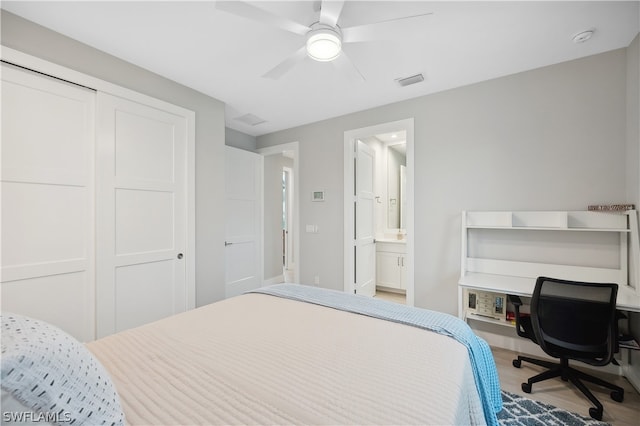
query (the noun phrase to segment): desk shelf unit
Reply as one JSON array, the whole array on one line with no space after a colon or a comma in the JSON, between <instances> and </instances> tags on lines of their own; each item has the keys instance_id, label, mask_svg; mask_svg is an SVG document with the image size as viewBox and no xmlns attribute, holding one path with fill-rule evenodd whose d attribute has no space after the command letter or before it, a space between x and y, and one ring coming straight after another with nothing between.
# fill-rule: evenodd
<instances>
[{"instance_id":1,"label":"desk shelf unit","mask_svg":"<svg viewBox=\"0 0 640 426\"><path fill-rule=\"evenodd\" d=\"M471 290L529 297L533 292L537 276L546 276L579 281L612 282L619 284L618 309L640 312L640 246L638 238L638 218L636 210L618 212L594 211L522 211L462 212L462 239L461 274L459 282L459 318L464 319L470 318L507 325L512 323L480 316L469 312L465 303L466 291ZM576 264L558 259L533 260L483 257L473 253L470 233L481 232L486 240L493 240L491 233L495 231L505 236L504 232L513 233L506 238L511 246L519 249L530 244L529 239L539 241L549 238L549 246L556 244L554 240L566 233L589 233L593 236L594 264ZM600 232L619 236L615 249L619 260L615 266L598 264L597 254L602 244L597 236ZM580 239L582 245L590 245L589 236ZM475 238L474 243L481 244L483 238ZM533 238L529 232L544 235ZM546 249L537 247L538 252L544 253ZM561 250L570 251L566 247Z\"/></svg>"}]
</instances>

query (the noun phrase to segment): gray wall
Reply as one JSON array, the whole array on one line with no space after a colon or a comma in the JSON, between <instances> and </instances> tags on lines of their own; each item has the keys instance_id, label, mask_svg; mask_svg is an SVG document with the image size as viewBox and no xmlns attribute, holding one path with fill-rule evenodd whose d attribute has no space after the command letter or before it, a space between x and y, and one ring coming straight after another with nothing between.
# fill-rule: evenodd
<instances>
[{"instance_id":1,"label":"gray wall","mask_svg":"<svg viewBox=\"0 0 640 426\"><path fill-rule=\"evenodd\" d=\"M627 197L628 201L636 204L636 209L640 208L640 145L638 142L640 139L640 123L638 119L640 116L640 65L640 34L634 40L627 50L627 160ZM640 313L630 314L629 324L632 334L638 339L640 339ZM640 351L630 351L634 374L640 379ZM635 259L636 264L640 263L640 259Z\"/></svg>"},{"instance_id":2,"label":"gray wall","mask_svg":"<svg viewBox=\"0 0 640 426\"><path fill-rule=\"evenodd\" d=\"M640 162L640 147L638 142L640 138L640 109L640 34L638 34L627 50L627 148L628 152L627 157L627 197L630 202L635 202L637 209L640 202L640 168L638 165Z\"/></svg>"},{"instance_id":3,"label":"gray wall","mask_svg":"<svg viewBox=\"0 0 640 426\"><path fill-rule=\"evenodd\" d=\"M225 143L226 145L252 152L256 152L256 137L249 135L227 127L225 130Z\"/></svg>"},{"instance_id":4,"label":"gray wall","mask_svg":"<svg viewBox=\"0 0 640 426\"><path fill-rule=\"evenodd\" d=\"M631 47L422 97L258 137L257 148L293 141L300 141L300 224L318 224L318 234L301 233L300 282L311 283L317 274L323 287L343 289L343 133L348 130L415 117L415 295L416 305L456 313L456 286L459 273L460 229L460 210L517 209L582 209L593 203L640 202L638 137L638 37ZM2 10L1 44L192 110L196 112L196 254L197 304L202 305L224 297L224 205L218 201L224 192L224 105L219 101ZM311 203L309 193L324 189L326 202Z\"/></svg>"},{"instance_id":5,"label":"gray wall","mask_svg":"<svg viewBox=\"0 0 640 426\"><path fill-rule=\"evenodd\" d=\"M627 142L627 48L597 55L426 96L258 137L258 148L289 141L300 141L300 218L303 230L305 224L318 224L319 234L300 234L300 282L311 284L315 275L320 275L322 287L343 289L343 136L345 131L413 117L415 121L415 304L419 306L455 314L457 310L457 283L460 272L460 211L465 210L584 210L589 204L627 201L627 169L638 169L638 157L627 165L626 152L638 145L637 137ZM326 189L326 203L312 203L304 195L318 189Z\"/></svg>"},{"instance_id":6,"label":"gray wall","mask_svg":"<svg viewBox=\"0 0 640 426\"><path fill-rule=\"evenodd\" d=\"M192 110L196 116L196 304L200 306L224 298L224 206L219 201L224 195L224 147L225 143L224 106L222 102L69 38L2 10L1 15L1 39L3 45L127 88Z\"/></svg>"}]
</instances>

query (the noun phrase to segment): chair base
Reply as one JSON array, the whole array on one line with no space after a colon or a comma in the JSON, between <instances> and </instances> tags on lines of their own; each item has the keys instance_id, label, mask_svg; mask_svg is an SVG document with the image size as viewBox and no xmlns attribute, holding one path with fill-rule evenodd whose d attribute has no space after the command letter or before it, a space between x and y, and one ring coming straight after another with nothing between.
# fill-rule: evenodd
<instances>
[{"instance_id":1,"label":"chair base","mask_svg":"<svg viewBox=\"0 0 640 426\"><path fill-rule=\"evenodd\" d=\"M618 402L622 402L624 398L624 389L611 383L605 381L599 378L570 367L566 358L561 358L559 363L552 362L523 356L518 356L513 362L513 366L517 368L521 368L521 362L524 361L549 369L541 373L528 379L527 383L522 383L522 390L527 393L531 393L532 384L560 376L563 381L570 381L596 406L589 409L589 413L591 417L597 420L602 420L603 406L600 402L584 384L582 381L586 381L612 390L610 395L613 400Z\"/></svg>"}]
</instances>

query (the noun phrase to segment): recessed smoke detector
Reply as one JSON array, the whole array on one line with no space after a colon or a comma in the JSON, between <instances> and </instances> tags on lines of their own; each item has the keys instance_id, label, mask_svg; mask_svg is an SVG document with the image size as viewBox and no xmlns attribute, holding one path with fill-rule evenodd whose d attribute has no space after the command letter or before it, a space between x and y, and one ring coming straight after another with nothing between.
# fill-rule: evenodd
<instances>
[{"instance_id":1,"label":"recessed smoke detector","mask_svg":"<svg viewBox=\"0 0 640 426\"><path fill-rule=\"evenodd\" d=\"M403 87L414 84L424 81L424 76L421 74L418 74L404 78L400 78L396 79L396 82L402 87Z\"/></svg>"},{"instance_id":2,"label":"recessed smoke detector","mask_svg":"<svg viewBox=\"0 0 640 426\"><path fill-rule=\"evenodd\" d=\"M574 43L582 43L588 41L593 35L595 31L595 30L592 29L590 30L583 31L574 35L572 39Z\"/></svg>"}]
</instances>

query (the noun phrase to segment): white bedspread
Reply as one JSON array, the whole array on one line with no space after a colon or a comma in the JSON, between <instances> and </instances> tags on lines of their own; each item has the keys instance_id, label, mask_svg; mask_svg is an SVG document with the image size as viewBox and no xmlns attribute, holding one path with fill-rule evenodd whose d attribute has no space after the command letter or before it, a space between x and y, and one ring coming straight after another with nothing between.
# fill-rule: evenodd
<instances>
[{"instance_id":1,"label":"white bedspread","mask_svg":"<svg viewBox=\"0 0 640 426\"><path fill-rule=\"evenodd\" d=\"M151 324L102 339L87 345L109 371L120 395L127 422L133 424L413 424L445 425L483 424L484 417L466 348L451 338L416 328L306 303L259 294L248 294L210 305Z\"/></svg>"}]
</instances>

